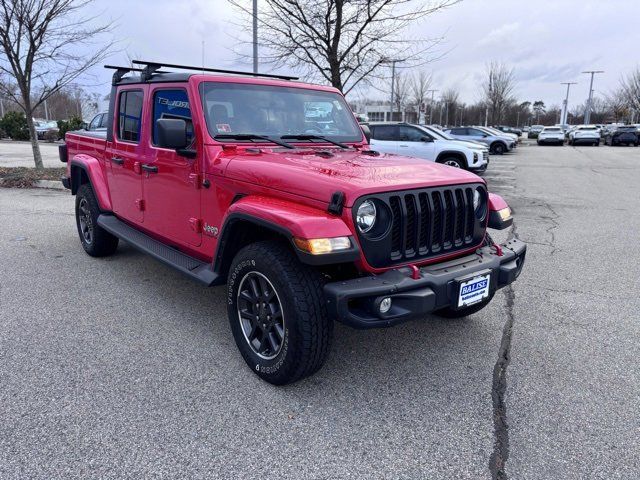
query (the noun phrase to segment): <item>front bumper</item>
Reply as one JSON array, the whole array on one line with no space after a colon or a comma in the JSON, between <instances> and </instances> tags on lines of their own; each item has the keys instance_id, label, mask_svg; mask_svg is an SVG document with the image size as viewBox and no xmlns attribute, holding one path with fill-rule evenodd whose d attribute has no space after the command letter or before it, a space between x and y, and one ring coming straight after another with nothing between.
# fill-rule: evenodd
<instances>
[{"instance_id":1,"label":"front bumper","mask_svg":"<svg viewBox=\"0 0 640 480\"><path fill-rule=\"evenodd\" d=\"M329 283L325 285L324 290L329 314L332 318L355 328L366 329L392 326L414 317L448 307L455 307L458 295L458 286L461 281L477 275L490 274L490 296L497 290L515 281L523 268L526 252L526 243L515 239L501 245L502 255L498 255L498 249L493 246L482 247L473 254L450 261L419 268L415 273L408 267L391 270L379 275ZM380 313L376 307L384 297L392 297L392 308L385 314Z\"/></svg>"}]
</instances>

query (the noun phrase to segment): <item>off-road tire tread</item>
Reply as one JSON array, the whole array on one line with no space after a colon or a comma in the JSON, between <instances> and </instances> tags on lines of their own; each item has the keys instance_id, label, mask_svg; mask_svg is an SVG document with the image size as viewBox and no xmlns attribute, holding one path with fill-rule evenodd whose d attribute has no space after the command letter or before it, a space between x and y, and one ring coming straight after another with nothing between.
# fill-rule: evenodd
<instances>
[{"instance_id":1,"label":"off-road tire tread","mask_svg":"<svg viewBox=\"0 0 640 480\"><path fill-rule=\"evenodd\" d=\"M78 226L77 212L80 201L83 197L86 198L91 212L93 225L93 241L91 245L88 245L80 238L81 243L86 253L94 257L103 257L112 255L116 251L119 241L118 237L111 234L98 225L97 220L100 213L100 209L96 198L90 183L84 183L78 189L76 197L76 223Z\"/></svg>"},{"instance_id":2,"label":"off-road tire tread","mask_svg":"<svg viewBox=\"0 0 640 480\"><path fill-rule=\"evenodd\" d=\"M302 349L297 355L295 359L298 366L284 383L293 383L318 371L324 364L329 354L333 330L333 322L329 319L323 292L324 281L320 273L310 267L301 264L297 257L280 241L260 241L243 248L236 256L230 271L234 271L236 264L246 259L261 258L271 265L285 280L294 293L293 303L297 310L299 327L302 334Z\"/></svg>"}]
</instances>

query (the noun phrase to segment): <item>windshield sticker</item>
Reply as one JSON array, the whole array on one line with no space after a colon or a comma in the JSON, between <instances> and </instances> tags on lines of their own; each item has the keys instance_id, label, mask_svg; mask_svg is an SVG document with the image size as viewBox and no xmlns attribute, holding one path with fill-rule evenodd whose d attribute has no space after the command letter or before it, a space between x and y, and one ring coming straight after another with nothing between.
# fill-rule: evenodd
<instances>
[{"instance_id":1,"label":"windshield sticker","mask_svg":"<svg viewBox=\"0 0 640 480\"><path fill-rule=\"evenodd\" d=\"M228 133L231 132L231 128L229 124L216 124L216 129L217 127L218 132L224 132Z\"/></svg>"}]
</instances>

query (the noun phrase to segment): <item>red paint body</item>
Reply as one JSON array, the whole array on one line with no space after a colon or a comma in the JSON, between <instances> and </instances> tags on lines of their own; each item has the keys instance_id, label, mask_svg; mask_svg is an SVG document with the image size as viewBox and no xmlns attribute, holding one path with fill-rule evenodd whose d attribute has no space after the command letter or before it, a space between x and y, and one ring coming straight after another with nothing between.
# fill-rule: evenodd
<instances>
[{"instance_id":1,"label":"red paint body","mask_svg":"<svg viewBox=\"0 0 640 480\"><path fill-rule=\"evenodd\" d=\"M367 143L365 137L346 152L330 145L301 145L295 150L285 150L271 144L222 144L211 138L205 124L199 93L200 82L234 82L321 90L339 93L336 89L287 81L207 75L192 75L188 82L121 85L117 87L117 100L123 90L138 90L144 93L140 142L136 144L116 139L116 118L112 123L114 129L113 142L77 133L66 134L68 153L67 175L71 176L71 169L81 165L85 167L102 210L111 212L141 230L202 260L213 261L219 238L202 233L202 226L222 227L230 213L241 213L276 224L289 232L291 236L310 238L349 236L357 239L350 206L361 196L379 192L478 182L484 181L472 173L418 159L392 155L368 156L357 150ZM151 138L153 94L157 89L186 89L191 109L195 139L196 159L189 159L178 155L175 151L154 146ZM344 192L347 200L341 217L326 212L332 194L337 191ZM489 209L498 210L507 205L499 196L490 194ZM387 269L373 269L361 255L358 267L367 272L380 272ZM433 263L474 250L475 246L467 251L446 255L420 263ZM158 173L149 175L140 168L144 165L158 166ZM328 158L317 155L318 149L329 150L335 155ZM209 180L210 188L203 188L203 181ZM118 111L118 99L113 112Z\"/></svg>"}]
</instances>

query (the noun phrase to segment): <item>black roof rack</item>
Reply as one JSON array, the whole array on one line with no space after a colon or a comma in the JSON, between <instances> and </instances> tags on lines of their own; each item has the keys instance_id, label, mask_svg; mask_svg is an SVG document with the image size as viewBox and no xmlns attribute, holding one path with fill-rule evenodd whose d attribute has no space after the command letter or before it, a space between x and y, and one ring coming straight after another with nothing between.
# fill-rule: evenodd
<instances>
[{"instance_id":1,"label":"black roof rack","mask_svg":"<svg viewBox=\"0 0 640 480\"><path fill-rule=\"evenodd\" d=\"M144 61L138 60L133 60L132 63L138 65L144 65L144 68L134 70L141 71L142 81L148 81L153 73L158 73L158 70L163 67L205 72L210 72L227 74L251 76L287 80L297 80L298 77L273 74L266 74L240 71L208 68L206 67L190 66L157 62Z\"/></svg>"},{"instance_id":2,"label":"black roof rack","mask_svg":"<svg viewBox=\"0 0 640 480\"><path fill-rule=\"evenodd\" d=\"M104 65L104 68L116 70L113 75L112 80L112 84L114 85L121 81L126 74L130 72L144 72L144 69L126 66ZM157 73L166 73L164 72L160 72L156 70Z\"/></svg>"}]
</instances>

